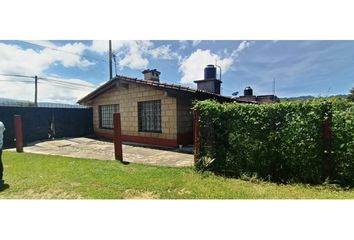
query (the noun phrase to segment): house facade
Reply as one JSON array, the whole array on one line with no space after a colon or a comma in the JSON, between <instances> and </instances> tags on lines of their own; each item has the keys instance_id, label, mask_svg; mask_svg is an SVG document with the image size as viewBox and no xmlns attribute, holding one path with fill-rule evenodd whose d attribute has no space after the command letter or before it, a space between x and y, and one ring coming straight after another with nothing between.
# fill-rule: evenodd
<instances>
[{"instance_id":1,"label":"house facade","mask_svg":"<svg viewBox=\"0 0 354 240\"><path fill-rule=\"evenodd\" d=\"M93 117L94 131L97 136L113 139L113 113L120 112L121 117L122 141L169 147L176 147L179 145L187 145L193 143L193 132L192 105L194 100L214 99L218 101L225 102L236 101L233 98L222 96L219 93L211 92L205 89L205 84L210 85L214 78L209 76L206 82L199 80L198 87L203 89L194 89L172 84L160 83L159 78L160 73L156 69L144 71L144 79L139 79L122 76L117 76L106 83L77 102L83 105L89 106L93 108ZM214 77L215 84L222 83Z\"/></svg>"}]
</instances>

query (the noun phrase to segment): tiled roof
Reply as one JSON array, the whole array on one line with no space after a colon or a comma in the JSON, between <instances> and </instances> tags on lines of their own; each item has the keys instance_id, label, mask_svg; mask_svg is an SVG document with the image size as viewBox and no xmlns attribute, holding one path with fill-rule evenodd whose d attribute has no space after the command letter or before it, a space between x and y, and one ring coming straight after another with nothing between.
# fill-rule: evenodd
<instances>
[{"instance_id":1,"label":"tiled roof","mask_svg":"<svg viewBox=\"0 0 354 240\"><path fill-rule=\"evenodd\" d=\"M77 102L81 104L87 101L91 100L115 86L116 83L120 81L146 85L156 87L162 89L167 89L174 90L195 95L196 98L204 98L202 99L209 98L228 102L235 101L240 102L253 103L254 102L248 101L237 100L233 98L201 90L191 88L179 85L173 84L162 83L155 81L151 81L134 78L123 76L118 75L99 87L95 90L84 97Z\"/></svg>"}]
</instances>

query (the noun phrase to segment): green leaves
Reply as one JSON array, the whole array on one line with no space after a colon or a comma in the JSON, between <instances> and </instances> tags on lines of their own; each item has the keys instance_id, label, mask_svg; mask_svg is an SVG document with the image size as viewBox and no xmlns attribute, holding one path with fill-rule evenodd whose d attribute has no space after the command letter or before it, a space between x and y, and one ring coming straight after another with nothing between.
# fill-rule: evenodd
<instances>
[{"instance_id":1,"label":"green leaves","mask_svg":"<svg viewBox=\"0 0 354 240\"><path fill-rule=\"evenodd\" d=\"M323 131L323 122L327 119L332 117L333 146L332 147L335 164L335 178L345 184L354 184L354 162L354 113L354 104L344 100L336 99L318 99L311 101L290 102L262 105L254 105L234 103L223 104L209 100L198 102L193 107L201 112L201 156L208 156L215 160L206 168L215 172L239 177L243 174L256 174L260 177L282 182L293 182L322 183L326 177L322 168L322 160L324 152Z\"/></svg>"}]
</instances>

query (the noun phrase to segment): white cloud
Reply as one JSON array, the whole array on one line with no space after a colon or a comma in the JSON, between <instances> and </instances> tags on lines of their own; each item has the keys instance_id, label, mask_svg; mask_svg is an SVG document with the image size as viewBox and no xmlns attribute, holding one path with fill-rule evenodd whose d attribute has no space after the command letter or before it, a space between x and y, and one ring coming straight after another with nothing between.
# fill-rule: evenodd
<instances>
[{"instance_id":1,"label":"white cloud","mask_svg":"<svg viewBox=\"0 0 354 240\"><path fill-rule=\"evenodd\" d=\"M26 40L26 42L31 43L37 45L39 45L47 47L53 47L51 48L58 47L55 44L50 41L46 40Z\"/></svg>"},{"instance_id":2,"label":"white cloud","mask_svg":"<svg viewBox=\"0 0 354 240\"><path fill-rule=\"evenodd\" d=\"M209 50L203 50L199 49L197 50L187 57L180 61L180 65L179 70L182 74L181 83L193 83L193 81L203 79L204 70L203 70L206 65L211 64L215 64L216 60L219 66L221 66L222 72L223 74L227 72L235 61L240 56L241 52L255 44L255 41L242 41L237 47L236 49L231 52L231 54L228 53L227 48L217 54L213 53ZM192 45L196 45L200 43L200 41L193 41ZM221 55L228 56L223 58L222 59Z\"/></svg>"},{"instance_id":3,"label":"white cloud","mask_svg":"<svg viewBox=\"0 0 354 240\"><path fill-rule=\"evenodd\" d=\"M183 50L187 48L188 42L187 40L179 40L180 45L179 48L181 50Z\"/></svg>"},{"instance_id":4,"label":"white cloud","mask_svg":"<svg viewBox=\"0 0 354 240\"><path fill-rule=\"evenodd\" d=\"M100 40L95 40L91 42L93 43L92 44L89 48L89 50L90 50L97 53L101 54L101 55L107 52L108 52L109 45L108 41Z\"/></svg>"},{"instance_id":5,"label":"white cloud","mask_svg":"<svg viewBox=\"0 0 354 240\"><path fill-rule=\"evenodd\" d=\"M122 42L119 42L118 48L116 44L115 51L119 50L124 47L127 48L122 50L126 54L119 53L118 56L120 59L118 63L120 67L128 67L132 69L137 69L137 70L141 69L146 68L149 62L147 58L143 56L147 50L152 43L149 41L126 41Z\"/></svg>"},{"instance_id":6,"label":"white cloud","mask_svg":"<svg viewBox=\"0 0 354 240\"><path fill-rule=\"evenodd\" d=\"M193 40L192 42L192 46L195 47L201 43L203 41L201 40Z\"/></svg>"},{"instance_id":7,"label":"white cloud","mask_svg":"<svg viewBox=\"0 0 354 240\"><path fill-rule=\"evenodd\" d=\"M240 53L251 46L256 42L254 41L243 41L238 45L237 49L234 50L231 55L233 57L238 57Z\"/></svg>"},{"instance_id":8,"label":"white cloud","mask_svg":"<svg viewBox=\"0 0 354 240\"><path fill-rule=\"evenodd\" d=\"M57 80L57 82L53 81L43 80L39 80L38 89L38 97L39 101L48 102L74 103L78 100L83 97L97 88L97 86L91 83L84 80L73 78L69 79L65 79L55 78L51 77L51 79Z\"/></svg>"},{"instance_id":9,"label":"white cloud","mask_svg":"<svg viewBox=\"0 0 354 240\"><path fill-rule=\"evenodd\" d=\"M61 54L57 55L56 55L63 65L63 66L68 67L75 67L73 66L82 67L87 67L95 64L86 59L79 56L80 55L87 49L87 46L82 43L75 43L71 44L66 44L60 47L56 47L59 49L65 51L65 52L56 51ZM74 53L72 54L69 53ZM72 55L70 56L67 55Z\"/></svg>"},{"instance_id":10,"label":"white cloud","mask_svg":"<svg viewBox=\"0 0 354 240\"><path fill-rule=\"evenodd\" d=\"M151 56L152 57L156 59L165 59L170 60L176 58L177 56L175 52L172 52L171 47L170 45L162 45L162 46L149 50L149 52L148 52Z\"/></svg>"},{"instance_id":11,"label":"white cloud","mask_svg":"<svg viewBox=\"0 0 354 240\"><path fill-rule=\"evenodd\" d=\"M188 57L182 60L180 65L179 70L182 74L181 83L193 83L193 81L203 79L204 71L204 67L209 64L215 64L216 59L218 64L221 68L223 73L227 72L232 64L234 60L230 57L222 58L216 54L213 53L208 50L203 50L199 49L194 52Z\"/></svg>"},{"instance_id":12,"label":"white cloud","mask_svg":"<svg viewBox=\"0 0 354 240\"><path fill-rule=\"evenodd\" d=\"M45 70L49 69L52 65L60 64L66 67L76 67L85 68L94 64L94 63L75 54L82 54L88 47L81 43L66 44L62 46L58 46L48 41L31 41L31 43L38 44L58 49L62 51L45 48L40 50L28 49L19 46L15 44L8 44L0 43L0 73L11 74L29 75L34 76L34 75L45 76ZM60 86L55 84L39 80L38 89L39 93L38 98L39 101L66 102L74 103L79 98L91 91L95 88L92 84L82 80L76 79L65 80L74 83L81 83L75 89L66 87L61 84ZM31 79L0 76L0 96L6 98L20 99L33 101L34 95L34 79Z\"/></svg>"},{"instance_id":13,"label":"white cloud","mask_svg":"<svg viewBox=\"0 0 354 240\"><path fill-rule=\"evenodd\" d=\"M189 44L193 45L191 46L194 47L195 47L199 45L202 41L203 40L179 40L179 49L182 50L186 49Z\"/></svg>"},{"instance_id":14,"label":"white cloud","mask_svg":"<svg viewBox=\"0 0 354 240\"><path fill-rule=\"evenodd\" d=\"M123 68L124 67L128 67L132 69L141 69L146 68L149 62L147 58L143 56L147 50L153 43L149 41L130 41L124 40L126 41L112 41L112 51L116 53L118 59L117 59L119 67ZM108 51L108 41L94 40L89 50L102 54L109 52Z\"/></svg>"},{"instance_id":15,"label":"white cloud","mask_svg":"<svg viewBox=\"0 0 354 240\"><path fill-rule=\"evenodd\" d=\"M147 67L149 63L148 56L156 59L161 59L170 60L175 58L178 59L179 55L171 50L171 47L168 45L162 45L158 47L154 48L154 45L152 41L126 40L122 41L112 41L112 51L116 53L117 59L118 64L120 68L126 67L137 70L141 70ZM103 41L95 40L89 49L100 54L108 53L108 41Z\"/></svg>"},{"instance_id":16,"label":"white cloud","mask_svg":"<svg viewBox=\"0 0 354 240\"><path fill-rule=\"evenodd\" d=\"M85 45L81 43L67 44L63 46L55 46L59 49L64 51L58 51L47 48L42 49L37 51L32 49L25 49L17 45L0 43L0 73L10 73L38 75L42 74L46 69L55 64L61 64L66 67L80 67L84 68L94 64L94 63L82 58L76 54L80 54L87 49ZM75 54L72 54L66 52L71 52Z\"/></svg>"},{"instance_id":17,"label":"white cloud","mask_svg":"<svg viewBox=\"0 0 354 240\"><path fill-rule=\"evenodd\" d=\"M50 79L57 80L55 81L44 80L38 79L38 102L48 102L67 103L71 104L76 103L78 99L82 98L97 87L91 83L80 79L66 79L51 77ZM0 82L0 96L3 98L7 98L21 100L34 101L34 79L19 78L13 77L1 77Z\"/></svg>"},{"instance_id":18,"label":"white cloud","mask_svg":"<svg viewBox=\"0 0 354 240\"><path fill-rule=\"evenodd\" d=\"M31 75L39 74L49 67L53 62L52 60L45 57L32 49L23 49L16 45L11 45L0 43L0 72L3 73L32 74Z\"/></svg>"}]
</instances>

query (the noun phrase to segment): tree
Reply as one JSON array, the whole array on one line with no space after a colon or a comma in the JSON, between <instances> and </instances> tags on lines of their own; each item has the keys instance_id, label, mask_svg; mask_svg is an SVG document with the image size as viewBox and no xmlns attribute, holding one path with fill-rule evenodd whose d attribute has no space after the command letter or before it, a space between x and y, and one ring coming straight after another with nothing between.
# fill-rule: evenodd
<instances>
[{"instance_id":1,"label":"tree","mask_svg":"<svg viewBox=\"0 0 354 240\"><path fill-rule=\"evenodd\" d=\"M353 101L354 103L354 87L350 90L350 94L348 96L348 100Z\"/></svg>"}]
</instances>

